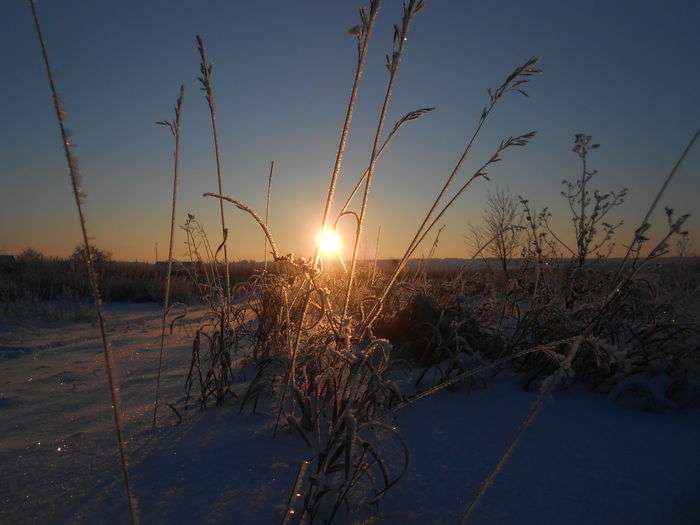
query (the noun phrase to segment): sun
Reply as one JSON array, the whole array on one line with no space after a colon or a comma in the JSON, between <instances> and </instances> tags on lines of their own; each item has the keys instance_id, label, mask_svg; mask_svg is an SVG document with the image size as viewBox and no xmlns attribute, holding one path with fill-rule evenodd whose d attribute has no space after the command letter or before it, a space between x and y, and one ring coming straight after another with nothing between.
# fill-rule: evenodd
<instances>
[{"instance_id":1,"label":"sun","mask_svg":"<svg viewBox=\"0 0 700 525\"><path fill-rule=\"evenodd\" d=\"M325 229L317 235L317 242L321 253L328 255L337 255L340 250L340 239L338 234L336 231L329 229Z\"/></svg>"}]
</instances>

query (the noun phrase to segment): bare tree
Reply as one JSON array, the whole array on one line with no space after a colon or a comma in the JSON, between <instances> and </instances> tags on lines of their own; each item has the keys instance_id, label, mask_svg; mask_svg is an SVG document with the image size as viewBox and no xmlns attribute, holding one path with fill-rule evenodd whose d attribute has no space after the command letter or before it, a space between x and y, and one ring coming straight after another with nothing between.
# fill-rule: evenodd
<instances>
[{"instance_id":1,"label":"bare tree","mask_svg":"<svg viewBox=\"0 0 700 525\"><path fill-rule=\"evenodd\" d=\"M508 277L508 264L520 243L520 239L523 228L521 224L521 217L519 211L519 204L517 200L509 191L500 189L493 193L489 192L486 203L486 207L482 215L483 225L479 236L486 253L497 259L505 277Z\"/></svg>"}]
</instances>

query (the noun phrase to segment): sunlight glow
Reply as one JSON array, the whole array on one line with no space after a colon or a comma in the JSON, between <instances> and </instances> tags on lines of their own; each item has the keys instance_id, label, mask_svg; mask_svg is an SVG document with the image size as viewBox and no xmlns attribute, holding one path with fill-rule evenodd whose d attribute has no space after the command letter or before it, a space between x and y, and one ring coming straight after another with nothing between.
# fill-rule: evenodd
<instances>
[{"instance_id":1,"label":"sunlight glow","mask_svg":"<svg viewBox=\"0 0 700 525\"><path fill-rule=\"evenodd\" d=\"M335 230L326 229L319 233L317 237L317 243L322 254L329 255L337 255L340 250L340 239L338 234Z\"/></svg>"}]
</instances>

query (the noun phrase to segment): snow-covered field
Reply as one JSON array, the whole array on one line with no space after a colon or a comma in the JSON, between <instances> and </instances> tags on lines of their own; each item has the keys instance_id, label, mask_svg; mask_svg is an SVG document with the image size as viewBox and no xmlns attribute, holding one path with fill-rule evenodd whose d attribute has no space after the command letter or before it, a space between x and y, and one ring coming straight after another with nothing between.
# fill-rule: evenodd
<instances>
[{"instance_id":1,"label":"snow-covered field","mask_svg":"<svg viewBox=\"0 0 700 525\"><path fill-rule=\"evenodd\" d=\"M654 413L616 405L603 396L576 388L555 392L479 506L472 523L700 523L700 409L688 409ZM42 325L7 323L0 325L0 523L57 522L124 523L128 521L119 470L102 355L96 331L89 323ZM151 430L151 411L157 356L160 311L156 305L109 305L108 312L110 336L119 365L131 478L143 523L223 522L240 524L279 523L298 464L311 454L299 438L284 432L272 441L269 416L238 414L238 407L183 411L183 423L163 404L159 429ZM444 392L413 404L397 416L397 424L412 452L408 474L387 496L369 523L458 523L476 489L497 460L527 412L534 395L521 390L513 378L503 377L484 390ZM163 399L169 402L182 398L193 325L182 324L169 339L164 362ZM193 324L204 312L193 310L186 319Z\"/></svg>"}]
</instances>

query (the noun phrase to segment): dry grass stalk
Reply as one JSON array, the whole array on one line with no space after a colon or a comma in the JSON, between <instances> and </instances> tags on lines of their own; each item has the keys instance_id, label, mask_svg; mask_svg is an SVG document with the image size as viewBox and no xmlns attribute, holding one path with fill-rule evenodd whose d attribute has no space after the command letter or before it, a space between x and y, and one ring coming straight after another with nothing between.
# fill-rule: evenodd
<instances>
[{"instance_id":1,"label":"dry grass stalk","mask_svg":"<svg viewBox=\"0 0 700 525\"><path fill-rule=\"evenodd\" d=\"M434 110L436 108L428 107L424 107L410 112L401 117L395 124L391 131L378 150L376 154L376 162L380 159L385 149L390 143L404 124L419 119L424 115ZM344 213L348 208L351 202L367 176L369 168L366 168L362 175L358 180L340 210L339 214Z\"/></svg>"},{"instance_id":2,"label":"dry grass stalk","mask_svg":"<svg viewBox=\"0 0 700 525\"><path fill-rule=\"evenodd\" d=\"M332 170L321 222L321 232L327 227L333 202L337 181L341 171L347 139L351 128L354 108L364 70L369 42L379 11L381 0L370 0L369 7L362 7L359 11L361 23L350 30L350 34L352 34L357 38L358 56L353 82L337 149L334 165ZM313 262L318 261L318 251Z\"/></svg>"},{"instance_id":3,"label":"dry grass stalk","mask_svg":"<svg viewBox=\"0 0 700 525\"><path fill-rule=\"evenodd\" d=\"M381 233L381 225L378 226L376 241L375 246L374 257L371 274L370 281L370 288L374 283L376 275L379 256L379 252Z\"/></svg>"},{"instance_id":4,"label":"dry grass stalk","mask_svg":"<svg viewBox=\"0 0 700 525\"><path fill-rule=\"evenodd\" d=\"M294 518L295 512L294 505L298 498L302 496L301 492L300 492L306 472L310 464L308 460L303 460L300 464L294 483L290 492L286 509L282 519L281 525L287 525Z\"/></svg>"},{"instance_id":5,"label":"dry grass stalk","mask_svg":"<svg viewBox=\"0 0 700 525\"><path fill-rule=\"evenodd\" d=\"M29 0L30 7L41 50L60 131L62 144L66 159L74 198L82 234L84 261L95 304L95 308L102 345L111 400L111 405L119 454L125 492L127 499L130 518L133 524L138 524L137 501L130 488L126 454L121 421L121 404L118 394L119 388L116 377L116 366L106 333L104 315L97 276L93 266L92 251L86 226L86 220L82 204L84 196L78 164L73 152L74 146L69 137L65 124L65 114L61 100L57 90L34 0Z\"/></svg>"},{"instance_id":6,"label":"dry grass stalk","mask_svg":"<svg viewBox=\"0 0 700 525\"><path fill-rule=\"evenodd\" d=\"M431 229L453 203L469 186L473 181L480 177L487 178L486 168L491 164L500 161L500 152L511 146L523 146L534 136L534 132L529 133L502 141L498 149L486 163L470 177L430 223L430 221L446 193L459 172L473 144L491 113L503 96L510 92L517 92L525 96L524 86L529 82L530 77L541 72L537 67L539 58L533 57L514 70L496 90L488 90L489 102L483 109L478 123L475 130L469 139L462 154L432 204L395 270L388 281L378 299L364 323L361 333L375 321L381 310L382 304L400 274L403 270L408 260Z\"/></svg>"},{"instance_id":7,"label":"dry grass stalk","mask_svg":"<svg viewBox=\"0 0 700 525\"><path fill-rule=\"evenodd\" d=\"M519 427L514 438L505 450L487 477L483 481L462 518L460 523L465 525L472 516L482 498L493 483L505 464L511 456L525 432L533 423L541 411L544 402L552 391L567 374L582 342L582 337L578 337L569 342L569 351L558 369L542 384L538 396L531 406L527 416Z\"/></svg>"},{"instance_id":8,"label":"dry grass stalk","mask_svg":"<svg viewBox=\"0 0 700 525\"><path fill-rule=\"evenodd\" d=\"M393 407L392 411L398 411L422 399L429 397L442 391L450 387L458 384L487 370L499 367L504 364L535 353L548 351L560 343L569 343L570 339L565 341L557 341L556 344L548 344L526 349L507 356L462 373L416 394L409 397Z\"/></svg>"},{"instance_id":9,"label":"dry grass stalk","mask_svg":"<svg viewBox=\"0 0 700 525\"><path fill-rule=\"evenodd\" d=\"M413 278L409 280L415 283L421 281L425 284L427 284L427 276L428 272L425 264L426 260L430 261L434 256L437 250L442 231L447 227L444 223L437 231L430 249L426 257L424 253L422 255L417 265Z\"/></svg>"},{"instance_id":10,"label":"dry grass stalk","mask_svg":"<svg viewBox=\"0 0 700 525\"><path fill-rule=\"evenodd\" d=\"M369 192L371 187L379 151L379 144L391 99L393 89L413 17L423 8L423 1L410 0L404 7L401 27L394 26L393 48L391 56L386 57L389 74L388 82L378 120L369 165L366 171L365 183L362 201L356 229L349 275L347 283L341 322L343 322L347 316L356 270L358 252L366 214Z\"/></svg>"},{"instance_id":11,"label":"dry grass stalk","mask_svg":"<svg viewBox=\"0 0 700 525\"><path fill-rule=\"evenodd\" d=\"M505 139L500 144L497 149L487 161L463 184L434 217L432 217L449 185L461 166L477 133L473 135L464 152L440 193L436 198L433 204L397 266L372 309L365 322L361 333L375 321L381 311L382 305L394 284L410 258L435 225L460 196L465 192L474 181L480 178L488 179L487 168L491 165L502 160L500 154L509 148L515 146L519 147L527 145L536 133L532 131L522 135ZM526 71L540 71L527 64L535 64L537 59L532 59L520 68ZM477 130L483 125L483 120L490 112L486 107L482 113L482 119Z\"/></svg>"},{"instance_id":12,"label":"dry grass stalk","mask_svg":"<svg viewBox=\"0 0 700 525\"><path fill-rule=\"evenodd\" d=\"M265 219L265 225L269 230L269 215L271 195L271 189L274 166L274 159L270 165L267 188L266 196ZM264 237L264 271L267 271L267 234Z\"/></svg>"},{"instance_id":13,"label":"dry grass stalk","mask_svg":"<svg viewBox=\"0 0 700 525\"><path fill-rule=\"evenodd\" d=\"M337 182L341 168L348 135L351 127L353 113L364 69L369 42L379 11L381 0L370 0L369 7L359 8L360 24L354 27L350 31L357 39L358 57L351 91L341 132L334 165L331 175L321 223L321 232L327 227ZM287 374L286 384L283 390L272 436L276 435L281 414L284 408L287 392L290 386L294 382L296 359L301 341L303 329L312 292L312 283L309 279L305 289L302 309L297 326L289 370ZM318 263L321 250L317 247L312 266L315 270Z\"/></svg>"},{"instance_id":14,"label":"dry grass stalk","mask_svg":"<svg viewBox=\"0 0 700 525\"><path fill-rule=\"evenodd\" d=\"M271 248L274 260L278 258L278 252L273 238L264 220L258 215L256 211L246 204L233 198L224 195L213 193L204 193L203 196L208 197L214 197L222 201L228 201L239 209L251 215L255 221L259 224L262 229Z\"/></svg>"},{"instance_id":15,"label":"dry grass stalk","mask_svg":"<svg viewBox=\"0 0 700 525\"><path fill-rule=\"evenodd\" d=\"M700 127L694 134L667 176L644 217L639 228L635 231L635 235L626 252L616 272L615 280L617 280L621 275L633 251L639 247L643 242L643 234L649 227L649 220L665 191L690 151L691 151L700 136Z\"/></svg>"},{"instance_id":16,"label":"dry grass stalk","mask_svg":"<svg viewBox=\"0 0 700 525\"><path fill-rule=\"evenodd\" d=\"M223 172L218 135L216 116L216 106L212 80L213 65L209 62L203 40L198 34L196 37L200 59L200 71L201 75L198 79L200 83L209 107L217 172L218 194L223 195ZM230 280L227 249L228 232L225 222L223 201L220 198L220 218L222 233L222 240L226 281L226 290L224 296L228 302L230 299Z\"/></svg>"},{"instance_id":17,"label":"dry grass stalk","mask_svg":"<svg viewBox=\"0 0 700 525\"><path fill-rule=\"evenodd\" d=\"M539 231L539 224L545 225L547 224L547 210L544 210L538 215L539 223L538 223L534 217L536 215L530 208L528 200L519 196L519 200L524 212L524 217L529 229L528 232L529 240L526 248L534 251L535 279L533 292L531 300L534 305L537 301L542 273L542 264L543 246L544 241L543 236Z\"/></svg>"},{"instance_id":18,"label":"dry grass stalk","mask_svg":"<svg viewBox=\"0 0 700 525\"><path fill-rule=\"evenodd\" d=\"M460 170L475 141L489 116L503 96L510 92L517 92L527 96L523 86L529 82L529 77L542 72L536 67L539 61L538 57L533 57L514 70L496 90L488 90L489 102L483 109L477 127L468 141L462 154L443 186L423 221L407 251L411 249L418 241L424 229ZM492 158L494 162L501 159L495 159L501 149ZM474 176L480 175L480 169Z\"/></svg>"},{"instance_id":19,"label":"dry grass stalk","mask_svg":"<svg viewBox=\"0 0 700 525\"><path fill-rule=\"evenodd\" d=\"M649 240L645 235L651 226L648 221L673 178L700 136L700 128L694 134L667 176L641 222L640 226L635 231L633 240L629 245L625 255L617 268L612 281L612 288L602 305L585 328L585 333L591 333L596 329L605 316L621 299L634 277L645 263L667 253L668 253L668 242L672 236L685 234L681 228L689 215L683 215L674 221L672 209L666 207L666 213L669 225L669 229L666 235L659 241L646 258L639 262L639 258L642 247ZM622 275L631 257L633 265L627 275Z\"/></svg>"},{"instance_id":20,"label":"dry grass stalk","mask_svg":"<svg viewBox=\"0 0 700 525\"><path fill-rule=\"evenodd\" d=\"M179 96L175 105L175 117L173 121L162 120L156 123L168 128L173 136L175 143L173 157L173 181L171 205L171 216L169 237L168 263L167 268L165 289L164 293L159 355L153 416L153 426L155 427L157 420L157 415L159 400L159 391L162 368L162 362L166 332L166 323L170 305L170 295L175 227L177 194L179 167L180 140L181 122L181 112L184 94L184 85L181 85Z\"/></svg>"}]
</instances>

